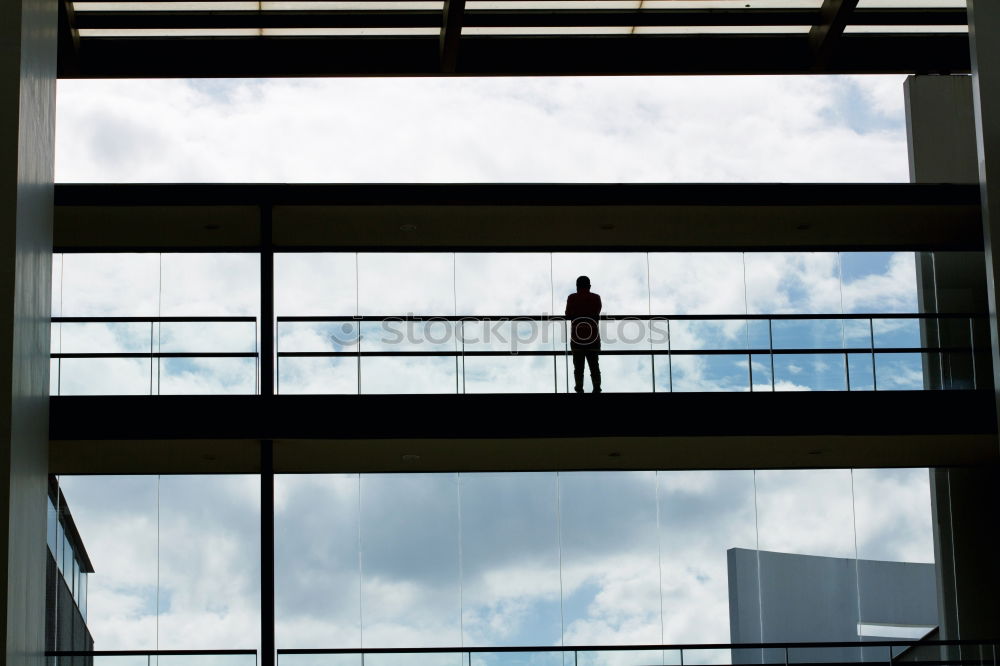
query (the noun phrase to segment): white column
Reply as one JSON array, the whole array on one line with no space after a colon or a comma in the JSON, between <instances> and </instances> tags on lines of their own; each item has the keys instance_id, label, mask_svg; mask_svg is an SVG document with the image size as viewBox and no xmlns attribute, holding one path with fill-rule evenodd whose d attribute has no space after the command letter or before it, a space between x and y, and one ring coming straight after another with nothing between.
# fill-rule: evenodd
<instances>
[{"instance_id":1,"label":"white column","mask_svg":"<svg viewBox=\"0 0 1000 666\"><path fill-rule=\"evenodd\" d=\"M12 666L43 665L46 546L46 491L48 432L48 370L55 104L57 0L1 0L0 5L0 565L0 613L4 614L0 639L6 664Z\"/></svg>"}]
</instances>

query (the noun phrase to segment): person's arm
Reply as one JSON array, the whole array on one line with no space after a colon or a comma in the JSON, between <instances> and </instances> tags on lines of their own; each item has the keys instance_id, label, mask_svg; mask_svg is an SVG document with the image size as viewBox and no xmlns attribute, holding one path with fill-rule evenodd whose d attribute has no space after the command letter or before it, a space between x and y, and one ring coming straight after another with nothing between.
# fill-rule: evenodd
<instances>
[{"instance_id":1,"label":"person's arm","mask_svg":"<svg viewBox=\"0 0 1000 666\"><path fill-rule=\"evenodd\" d=\"M573 304L574 298L574 294L570 294L567 299L565 311L565 316L568 318L572 318L575 314L575 309Z\"/></svg>"},{"instance_id":2,"label":"person's arm","mask_svg":"<svg viewBox=\"0 0 1000 666\"><path fill-rule=\"evenodd\" d=\"M601 313L602 309L602 303L601 299L599 295L595 294L596 298L596 314L598 317Z\"/></svg>"}]
</instances>

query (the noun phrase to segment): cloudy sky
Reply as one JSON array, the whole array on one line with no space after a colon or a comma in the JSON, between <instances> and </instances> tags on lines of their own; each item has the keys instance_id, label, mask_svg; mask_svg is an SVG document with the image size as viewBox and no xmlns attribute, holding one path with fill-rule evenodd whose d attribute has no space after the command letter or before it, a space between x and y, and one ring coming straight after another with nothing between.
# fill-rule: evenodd
<instances>
[{"instance_id":1,"label":"cloudy sky","mask_svg":"<svg viewBox=\"0 0 1000 666\"><path fill-rule=\"evenodd\" d=\"M887 182L908 180L901 76L803 76L795 77L694 77L258 80L59 81L56 174L59 182L841 182Z\"/></svg>"},{"instance_id":2,"label":"cloudy sky","mask_svg":"<svg viewBox=\"0 0 1000 666\"><path fill-rule=\"evenodd\" d=\"M284 476L277 479L278 646L301 647L728 642L727 548L740 547L829 556L932 562L927 470L808 471L316 476ZM901 77L631 78L595 79L174 81L60 81L56 175L60 182L631 182L906 181L907 172ZM276 258L278 315L559 313L577 274L589 274L608 314L908 312L916 308L913 256L904 253L536 254L289 255ZM75 477L61 481L97 571L90 580L89 621L98 649L257 647L259 617L259 497L256 477ZM256 257L236 255L67 255L55 258L55 311L64 315L258 315ZM844 389L843 359L807 355L770 363L736 353L732 357L680 356L666 369L645 357L604 357L607 390L747 390L752 370L754 388ZM361 391L454 391L538 391L566 390L566 363L513 357L486 362L388 360L362 367ZM62 393L253 392L253 362L189 361L153 368L143 361L64 362L54 383ZM54 330L53 349L69 351L254 351L258 332L248 325L162 327L66 325ZM283 363L282 392L357 392L357 365L313 360ZM724 325L688 324L671 329L673 347L747 349L761 332L739 322ZM775 341L788 346L840 346L865 333L838 322L775 327ZM348 349L359 332L289 324L279 339L284 351ZM920 360L907 356L881 367L880 387L919 388ZM878 323L882 344L913 344L915 330ZM851 361L852 388L870 388L872 365ZM641 344L623 340L635 331L606 330L609 349ZM360 330L363 345L383 345L378 330ZM517 340L529 349L557 343Z\"/></svg>"}]
</instances>

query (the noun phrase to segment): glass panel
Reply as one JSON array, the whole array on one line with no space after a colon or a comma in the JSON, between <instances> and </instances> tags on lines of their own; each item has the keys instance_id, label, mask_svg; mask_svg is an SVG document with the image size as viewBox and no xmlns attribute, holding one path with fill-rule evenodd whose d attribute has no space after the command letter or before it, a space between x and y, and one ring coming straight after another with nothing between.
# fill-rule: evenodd
<instances>
[{"instance_id":1,"label":"glass panel","mask_svg":"<svg viewBox=\"0 0 1000 666\"><path fill-rule=\"evenodd\" d=\"M153 342L153 325L148 322L130 323L111 322L107 323L62 323L61 345L63 353L141 353L148 354L151 350Z\"/></svg>"},{"instance_id":2,"label":"glass panel","mask_svg":"<svg viewBox=\"0 0 1000 666\"><path fill-rule=\"evenodd\" d=\"M561 321L557 322L548 322L519 319L514 321L462 321L456 329L459 333L458 348L464 352L483 351L498 351L502 352L562 350L566 348L566 323Z\"/></svg>"},{"instance_id":3,"label":"glass panel","mask_svg":"<svg viewBox=\"0 0 1000 666\"><path fill-rule=\"evenodd\" d=\"M874 364L872 354L848 354L849 383L849 387L851 391L869 391L875 389L874 380Z\"/></svg>"},{"instance_id":4,"label":"glass panel","mask_svg":"<svg viewBox=\"0 0 1000 666\"><path fill-rule=\"evenodd\" d=\"M359 567L359 479L358 475L298 475L284 474L275 476L275 559L276 643L281 648L313 648L318 646L361 647L361 575ZM360 666L360 655L283 655L280 663L285 666Z\"/></svg>"},{"instance_id":5,"label":"glass panel","mask_svg":"<svg viewBox=\"0 0 1000 666\"><path fill-rule=\"evenodd\" d=\"M338 322L282 322L277 325L278 347L279 352L356 352L360 331L359 321L340 321ZM389 322L386 326L395 326L398 324Z\"/></svg>"},{"instance_id":6,"label":"glass panel","mask_svg":"<svg viewBox=\"0 0 1000 666\"><path fill-rule=\"evenodd\" d=\"M62 475L59 482L97 573L88 576L88 626L96 645L105 650L156 649L157 578L157 507L156 476L70 476ZM182 601L169 599L168 594L160 594L160 610ZM172 547L194 549L204 539L197 539L192 543L183 540ZM161 532L161 537L180 538L176 532ZM200 619L189 627L193 633L199 630ZM210 544L222 547L225 541L209 539ZM227 572L219 580L226 581L231 573ZM146 666L146 658L142 656L142 666ZM224 551L220 549L216 554L221 557ZM204 503L199 512L211 503ZM181 608L173 606L174 613Z\"/></svg>"},{"instance_id":7,"label":"glass panel","mask_svg":"<svg viewBox=\"0 0 1000 666\"><path fill-rule=\"evenodd\" d=\"M456 293L456 306L458 315L519 315L562 314L562 310L557 307L563 303L554 304L552 290L551 257L550 253L457 253L455 257Z\"/></svg>"},{"instance_id":8,"label":"glass panel","mask_svg":"<svg viewBox=\"0 0 1000 666\"><path fill-rule=\"evenodd\" d=\"M748 358L746 354L721 354L719 355L673 355L669 360L669 365L663 357L657 358L656 369L657 373L656 382L657 390L666 390L671 384L674 392L710 392L749 391L749 379Z\"/></svg>"},{"instance_id":9,"label":"glass panel","mask_svg":"<svg viewBox=\"0 0 1000 666\"><path fill-rule=\"evenodd\" d=\"M552 393L556 390L555 381L559 365L550 357L508 355L499 357L474 357L468 356L463 359L463 388L465 393Z\"/></svg>"},{"instance_id":10,"label":"glass panel","mask_svg":"<svg viewBox=\"0 0 1000 666\"><path fill-rule=\"evenodd\" d=\"M256 360L252 358L161 358L158 365L158 386L160 395L248 395L256 393L256 379L257 367Z\"/></svg>"},{"instance_id":11,"label":"glass panel","mask_svg":"<svg viewBox=\"0 0 1000 666\"><path fill-rule=\"evenodd\" d=\"M554 303L557 315L564 313L567 296L576 291L575 284L578 276L585 275L590 278L593 292L601 295L603 307L602 314L628 315L649 314L650 305L648 288L646 255L642 253L556 253L552 255L553 265Z\"/></svg>"},{"instance_id":12,"label":"glass panel","mask_svg":"<svg viewBox=\"0 0 1000 666\"><path fill-rule=\"evenodd\" d=\"M838 314L842 312L839 260L837 253L823 252L749 252L745 253L747 302L748 312L754 314L776 314L780 313L809 314Z\"/></svg>"},{"instance_id":13,"label":"glass panel","mask_svg":"<svg viewBox=\"0 0 1000 666\"><path fill-rule=\"evenodd\" d=\"M87 605L88 607L88 580L89 576L85 573L81 573L80 580L80 584L78 602L79 609L85 621L87 620L88 612Z\"/></svg>"},{"instance_id":14,"label":"glass panel","mask_svg":"<svg viewBox=\"0 0 1000 666\"><path fill-rule=\"evenodd\" d=\"M569 645L594 645L657 644L661 638L659 583L659 565L656 508L656 481L654 472L559 473L559 501L561 536L564 627L563 643ZM627 605L619 602L628 598Z\"/></svg>"},{"instance_id":15,"label":"glass panel","mask_svg":"<svg viewBox=\"0 0 1000 666\"><path fill-rule=\"evenodd\" d=\"M773 356L769 355L752 355L751 362L752 384L754 392L769 392L774 390L772 366L773 360Z\"/></svg>"},{"instance_id":16,"label":"glass panel","mask_svg":"<svg viewBox=\"0 0 1000 666\"><path fill-rule=\"evenodd\" d=\"M741 314L746 312L743 258L741 253L655 253L649 253L649 272L652 314L666 315L681 314Z\"/></svg>"},{"instance_id":17,"label":"glass panel","mask_svg":"<svg viewBox=\"0 0 1000 666\"><path fill-rule=\"evenodd\" d=\"M555 473L509 473L505 474L461 474L461 556L464 646L558 645L561 641L560 576L556 482ZM524 663L527 657L540 658L543 663L554 661L552 653L522 654L512 653L508 655L473 654L472 661L479 664Z\"/></svg>"},{"instance_id":18,"label":"glass panel","mask_svg":"<svg viewBox=\"0 0 1000 666\"><path fill-rule=\"evenodd\" d=\"M160 478L159 505L159 649L232 649L257 647L260 618L260 481L256 475L233 476L164 476ZM232 666L249 660L230 657L226 662Z\"/></svg>"},{"instance_id":19,"label":"glass panel","mask_svg":"<svg viewBox=\"0 0 1000 666\"><path fill-rule=\"evenodd\" d=\"M772 330L773 349L817 349L844 348L844 325L842 320L775 320L771 322Z\"/></svg>"},{"instance_id":20,"label":"glass panel","mask_svg":"<svg viewBox=\"0 0 1000 666\"><path fill-rule=\"evenodd\" d=\"M141 254L78 254L63 254L62 299L62 316L156 316L158 312L159 290L159 255L151 253Z\"/></svg>"},{"instance_id":21,"label":"glass panel","mask_svg":"<svg viewBox=\"0 0 1000 666\"><path fill-rule=\"evenodd\" d=\"M777 642L843 640L856 634L858 604L851 475L849 470L777 470L756 472L758 524L760 550L758 562L759 569L760 609L763 614L763 640ZM857 649L826 649L805 654L796 650L789 650L791 660L830 661L834 660L853 661L857 656ZM767 660L775 657L766 651Z\"/></svg>"},{"instance_id":22,"label":"glass panel","mask_svg":"<svg viewBox=\"0 0 1000 666\"><path fill-rule=\"evenodd\" d=\"M152 392L150 360L146 359L61 359L59 395L148 395Z\"/></svg>"},{"instance_id":23,"label":"glass panel","mask_svg":"<svg viewBox=\"0 0 1000 666\"><path fill-rule=\"evenodd\" d=\"M163 253L162 258L162 283L161 304L162 316L258 316L260 293L260 256L255 253Z\"/></svg>"},{"instance_id":24,"label":"glass panel","mask_svg":"<svg viewBox=\"0 0 1000 666\"><path fill-rule=\"evenodd\" d=\"M47 544L50 552L55 556L58 552L57 545L57 539L59 536L59 526L58 513L50 497L47 504Z\"/></svg>"},{"instance_id":25,"label":"glass panel","mask_svg":"<svg viewBox=\"0 0 1000 666\"><path fill-rule=\"evenodd\" d=\"M915 256L914 252L841 252L840 257L843 280L844 313L873 313L918 312Z\"/></svg>"},{"instance_id":26,"label":"glass panel","mask_svg":"<svg viewBox=\"0 0 1000 666\"><path fill-rule=\"evenodd\" d=\"M379 351L398 353L403 352L452 352L458 350L458 342L456 332L456 323L439 319L419 321L407 321L389 319L381 322L364 322L360 323L361 339L361 351L365 353Z\"/></svg>"},{"instance_id":27,"label":"glass panel","mask_svg":"<svg viewBox=\"0 0 1000 666\"><path fill-rule=\"evenodd\" d=\"M631 318L600 322L601 346L603 350L633 350L646 351L650 349L651 337L649 322Z\"/></svg>"},{"instance_id":28,"label":"glass panel","mask_svg":"<svg viewBox=\"0 0 1000 666\"><path fill-rule=\"evenodd\" d=\"M454 256L450 253L363 253L358 256L358 275L359 309L361 315L395 316L412 314L429 316L455 315L454 270Z\"/></svg>"},{"instance_id":29,"label":"glass panel","mask_svg":"<svg viewBox=\"0 0 1000 666\"><path fill-rule=\"evenodd\" d=\"M407 474L403 475L364 475L361 480L361 518L363 639L365 647L425 647L458 645L461 641L461 610L457 476L453 474ZM450 663L460 664L460 659L453 654Z\"/></svg>"},{"instance_id":30,"label":"glass panel","mask_svg":"<svg viewBox=\"0 0 1000 666\"><path fill-rule=\"evenodd\" d=\"M676 350L694 350L698 349L717 350L746 350L750 339L746 320L688 321L683 320L670 322L671 349ZM762 348L768 348L766 336Z\"/></svg>"},{"instance_id":31,"label":"glass panel","mask_svg":"<svg viewBox=\"0 0 1000 666\"><path fill-rule=\"evenodd\" d=\"M922 346L921 339L921 322L917 320L895 319L874 319L872 323L875 343L876 348L899 347L917 348Z\"/></svg>"},{"instance_id":32,"label":"glass panel","mask_svg":"<svg viewBox=\"0 0 1000 666\"><path fill-rule=\"evenodd\" d=\"M65 531L61 522L58 521L56 531L56 549L54 553L57 569L62 573L64 564L66 540Z\"/></svg>"},{"instance_id":33,"label":"glass panel","mask_svg":"<svg viewBox=\"0 0 1000 666\"><path fill-rule=\"evenodd\" d=\"M774 354L775 391L846 391L846 377L845 354Z\"/></svg>"},{"instance_id":34,"label":"glass panel","mask_svg":"<svg viewBox=\"0 0 1000 666\"><path fill-rule=\"evenodd\" d=\"M72 581L73 553L72 546L65 532L63 534L62 559L60 571L62 572L64 581L72 592Z\"/></svg>"},{"instance_id":35,"label":"glass panel","mask_svg":"<svg viewBox=\"0 0 1000 666\"><path fill-rule=\"evenodd\" d=\"M411 394L456 393L459 387L455 357L423 357L405 358L383 357L370 357L361 359L360 374L361 394Z\"/></svg>"},{"instance_id":36,"label":"glass panel","mask_svg":"<svg viewBox=\"0 0 1000 666\"><path fill-rule=\"evenodd\" d=\"M894 562L934 563L934 554L930 481L928 469L855 469L853 473L858 545L858 555L861 559ZM862 617L865 621L878 619Z\"/></svg>"},{"instance_id":37,"label":"glass panel","mask_svg":"<svg viewBox=\"0 0 1000 666\"><path fill-rule=\"evenodd\" d=\"M739 551L755 552L756 540L753 473L749 471L681 471L657 473L659 510L659 535L663 608L664 644L759 641L759 625L747 626L739 623L730 630L730 609L730 589L742 590L746 582L732 566L734 554ZM685 654L685 661L701 653Z\"/></svg>"},{"instance_id":38,"label":"glass panel","mask_svg":"<svg viewBox=\"0 0 1000 666\"><path fill-rule=\"evenodd\" d=\"M574 666L648 666L652 664L662 664L664 654L662 650L603 650L598 652L579 651L575 656Z\"/></svg>"},{"instance_id":39,"label":"glass panel","mask_svg":"<svg viewBox=\"0 0 1000 666\"><path fill-rule=\"evenodd\" d=\"M603 392L615 393L622 392L634 392L647 393L653 391L653 363L651 355L617 355L601 354L598 358L602 379L601 387ZM589 367L584 368L584 385L585 391L591 384Z\"/></svg>"},{"instance_id":40,"label":"glass panel","mask_svg":"<svg viewBox=\"0 0 1000 666\"><path fill-rule=\"evenodd\" d=\"M278 316L352 316L357 314L357 276L356 253L275 253L275 311Z\"/></svg>"},{"instance_id":41,"label":"glass panel","mask_svg":"<svg viewBox=\"0 0 1000 666\"><path fill-rule=\"evenodd\" d=\"M257 351L256 322L164 322L159 324L159 352L207 353L216 352L229 353L251 353Z\"/></svg>"},{"instance_id":42,"label":"glass panel","mask_svg":"<svg viewBox=\"0 0 1000 666\"><path fill-rule=\"evenodd\" d=\"M923 355L918 353L875 353L875 366L877 390L920 390L924 388Z\"/></svg>"},{"instance_id":43,"label":"glass panel","mask_svg":"<svg viewBox=\"0 0 1000 666\"><path fill-rule=\"evenodd\" d=\"M355 394L359 393L358 376L358 359L353 357L319 358L282 358L278 360L277 392L283 394Z\"/></svg>"},{"instance_id":44,"label":"glass panel","mask_svg":"<svg viewBox=\"0 0 1000 666\"><path fill-rule=\"evenodd\" d=\"M871 349L873 342L873 338L872 323L870 319L843 319L844 331L844 346L848 348L863 349Z\"/></svg>"},{"instance_id":45,"label":"glass panel","mask_svg":"<svg viewBox=\"0 0 1000 666\"><path fill-rule=\"evenodd\" d=\"M557 651L549 652L485 653L470 653L469 666L568 666L573 655Z\"/></svg>"}]
</instances>

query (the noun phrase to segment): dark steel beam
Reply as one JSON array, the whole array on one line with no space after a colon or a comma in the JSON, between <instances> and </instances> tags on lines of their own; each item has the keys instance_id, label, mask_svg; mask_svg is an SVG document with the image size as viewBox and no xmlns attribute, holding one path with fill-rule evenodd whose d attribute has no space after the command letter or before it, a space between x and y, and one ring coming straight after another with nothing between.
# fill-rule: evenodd
<instances>
[{"instance_id":1,"label":"dark steel beam","mask_svg":"<svg viewBox=\"0 0 1000 666\"><path fill-rule=\"evenodd\" d=\"M461 76L544 75L770 74L845 73L957 73L971 71L967 34L844 34L828 62L818 69L807 34L759 35L671 35L525 36L462 36ZM324 76L431 76L441 74L440 36L400 36L396 37L297 38L83 38L79 77L92 78Z\"/></svg>"},{"instance_id":2,"label":"dark steel beam","mask_svg":"<svg viewBox=\"0 0 1000 666\"><path fill-rule=\"evenodd\" d=\"M459 2L446 6L445 14L432 10L377 11L369 10L334 11L215 11L193 10L171 12L139 11L77 12L77 27L88 29L162 29L275 28L441 27L448 11L456 12ZM821 20L820 11L812 9L769 10L742 9L738 10L603 9L595 10L572 9L520 10L491 9L487 10L467 10L459 19L462 27L500 27L633 26L696 27L813 26ZM923 10L903 9L858 9L855 14L858 23L866 25L966 25L968 15L964 9L940 8Z\"/></svg>"},{"instance_id":3,"label":"dark steel beam","mask_svg":"<svg viewBox=\"0 0 1000 666\"><path fill-rule=\"evenodd\" d=\"M79 75L80 59L80 38L77 20L71 0L58 0L58 47L59 58L58 65L60 77L70 77Z\"/></svg>"},{"instance_id":4,"label":"dark steel beam","mask_svg":"<svg viewBox=\"0 0 1000 666\"><path fill-rule=\"evenodd\" d=\"M85 206L117 207L226 206L311 206L318 205L341 206L448 206L663 205L714 205L737 206L786 205L833 206L872 205L979 205L979 185L887 183L768 183L568 184L557 183L363 184L84 184L60 183L55 185L55 203L56 207Z\"/></svg>"},{"instance_id":5,"label":"dark steel beam","mask_svg":"<svg viewBox=\"0 0 1000 666\"><path fill-rule=\"evenodd\" d=\"M457 69L465 9L466 0L445 0L442 15L442 26L439 41L440 65L441 72L447 74L455 73Z\"/></svg>"},{"instance_id":6,"label":"dark steel beam","mask_svg":"<svg viewBox=\"0 0 1000 666\"><path fill-rule=\"evenodd\" d=\"M858 5L859 0L824 0L820 13L820 21L812 27L809 35L810 47L813 54L816 68L824 69L832 58L839 40L851 19L852 14Z\"/></svg>"}]
</instances>

